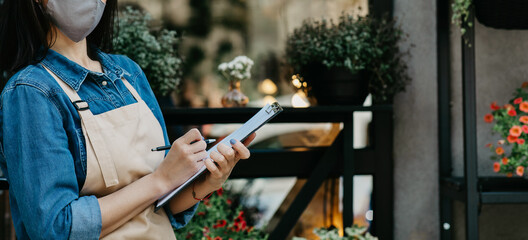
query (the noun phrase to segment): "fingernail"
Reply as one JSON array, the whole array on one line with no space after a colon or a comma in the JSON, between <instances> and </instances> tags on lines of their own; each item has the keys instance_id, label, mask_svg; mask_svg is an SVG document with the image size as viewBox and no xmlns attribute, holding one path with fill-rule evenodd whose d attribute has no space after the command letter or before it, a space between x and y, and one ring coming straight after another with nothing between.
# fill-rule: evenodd
<instances>
[{"instance_id":1,"label":"fingernail","mask_svg":"<svg viewBox=\"0 0 528 240\"><path fill-rule=\"evenodd\" d=\"M232 145L236 144L236 140L235 139L231 139L230 142Z\"/></svg>"},{"instance_id":2,"label":"fingernail","mask_svg":"<svg viewBox=\"0 0 528 240\"><path fill-rule=\"evenodd\" d=\"M214 163L214 160L211 158L207 158L213 163Z\"/></svg>"}]
</instances>

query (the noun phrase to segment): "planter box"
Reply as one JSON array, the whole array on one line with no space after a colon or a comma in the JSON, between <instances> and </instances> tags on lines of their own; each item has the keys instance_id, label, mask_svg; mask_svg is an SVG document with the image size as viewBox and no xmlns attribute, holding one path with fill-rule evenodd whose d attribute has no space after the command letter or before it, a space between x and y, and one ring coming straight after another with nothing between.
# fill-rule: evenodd
<instances>
[{"instance_id":1,"label":"planter box","mask_svg":"<svg viewBox=\"0 0 528 240\"><path fill-rule=\"evenodd\" d=\"M528 0L474 0L475 11L475 15L479 22L488 27L500 29L528 29Z\"/></svg>"}]
</instances>

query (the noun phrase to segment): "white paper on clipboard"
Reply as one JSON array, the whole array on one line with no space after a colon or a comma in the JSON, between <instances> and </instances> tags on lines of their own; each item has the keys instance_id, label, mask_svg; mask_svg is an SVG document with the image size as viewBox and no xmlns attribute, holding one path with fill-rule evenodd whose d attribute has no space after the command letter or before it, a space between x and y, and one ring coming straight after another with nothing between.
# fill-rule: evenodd
<instances>
[{"instance_id":1,"label":"white paper on clipboard","mask_svg":"<svg viewBox=\"0 0 528 240\"><path fill-rule=\"evenodd\" d=\"M269 121L283 110L281 106L276 102L275 103L269 104L265 106L244 124L217 144L207 151L208 157L212 151L216 151L218 144L222 143L230 147L229 139L235 139L239 141L242 141ZM205 164L199 171L181 185L166 195L159 199L156 203L155 210L159 209L168 202L171 198L177 194L202 174L206 171Z\"/></svg>"}]
</instances>

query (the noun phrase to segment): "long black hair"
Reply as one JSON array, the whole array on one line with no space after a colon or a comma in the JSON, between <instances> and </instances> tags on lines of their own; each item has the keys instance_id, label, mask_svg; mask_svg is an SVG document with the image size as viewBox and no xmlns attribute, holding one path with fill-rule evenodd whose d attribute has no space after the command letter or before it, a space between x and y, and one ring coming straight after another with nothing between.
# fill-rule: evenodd
<instances>
[{"instance_id":1,"label":"long black hair","mask_svg":"<svg viewBox=\"0 0 528 240\"><path fill-rule=\"evenodd\" d=\"M42 0L0 0L0 72L5 71L10 75L24 67L41 61L45 55L47 51L53 44L56 37L56 33L52 32L52 22L50 16L44 11L45 7ZM114 21L117 9L117 0L107 0L103 15L98 25L87 38L87 42L94 45L103 51L110 52L112 48ZM89 55L93 58L94 54L89 51ZM51 37L48 42L48 36L49 32Z\"/></svg>"}]
</instances>

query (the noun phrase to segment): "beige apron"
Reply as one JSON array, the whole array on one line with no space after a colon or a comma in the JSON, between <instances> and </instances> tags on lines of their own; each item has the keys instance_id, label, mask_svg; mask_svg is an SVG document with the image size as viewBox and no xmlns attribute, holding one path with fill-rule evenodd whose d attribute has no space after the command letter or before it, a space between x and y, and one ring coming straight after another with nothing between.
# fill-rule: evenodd
<instances>
[{"instance_id":1,"label":"beige apron","mask_svg":"<svg viewBox=\"0 0 528 240\"><path fill-rule=\"evenodd\" d=\"M76 91L66 84L50 71L46 69L52 75L76 106L81 119L82 131L85 137L87 157L87 176L83 187L80 192L80 196L94 195L99 198L114 192L142 177L154 171L164 158L164 151L153 152L149 149L165 145L163 131L158 121L152 112L136 91L125 78L122 78L124 84L138 102L96 115L93 115L86 102L82 101ZM106 239L176 239L169 220L164 210L155 212L153 204L119 228L103 238Z\"/></svg>"}]
</instances>

